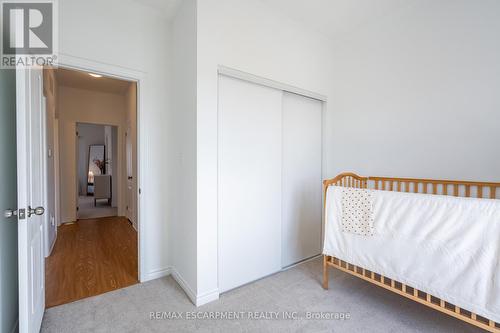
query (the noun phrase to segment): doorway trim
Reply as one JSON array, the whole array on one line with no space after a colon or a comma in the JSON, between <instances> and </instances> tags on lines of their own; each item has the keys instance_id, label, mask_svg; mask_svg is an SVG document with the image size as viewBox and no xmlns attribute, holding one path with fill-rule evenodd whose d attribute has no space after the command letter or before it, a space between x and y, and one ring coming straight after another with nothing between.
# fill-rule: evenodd
<instances>
[{"instance_id":1,"label":"doorway trim","mask_svg":"<svg viewBox=\"0 0 500 333\"><path fill-rule=\"evenodd\" d=\"M77 57L66 54L60 53L58 59L58 67L63 68L95 73L105 76L136 83L137 87L137 104L136 108L137 128L137 157L137 182L136 191L138 236L138 276L139 282L144 282L153 279L147 275L144 265L146 261L144 257L146 240L142 237L146 235L144 223L145 219L145 212L141 209L143 199L141 195L141 189L143 181L144 159L141 158L146 150L143 146L145 143L141 134L141 128L142 112L145 108L145 100L142 92L146 84L146 73L137 70Z\"/></svg>"}]
</instances>

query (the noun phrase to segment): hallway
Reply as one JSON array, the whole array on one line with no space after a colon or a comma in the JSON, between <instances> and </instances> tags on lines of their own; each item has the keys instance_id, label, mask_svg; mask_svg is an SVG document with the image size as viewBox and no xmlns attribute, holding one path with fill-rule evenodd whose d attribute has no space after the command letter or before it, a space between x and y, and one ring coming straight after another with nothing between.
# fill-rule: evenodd
<instances>
[{"instance_id":1,"label":"hallway","mask_svg":"<svg viewBox=\"0 0 500 333\"><path fill-rule=\"evenodd\" d=\"M57 240L52 253L46 260L46 308L51 307L122 288L138 283L138 262L137 233L125 217L110 217L97 219L81 220L73 224L62 225L58 230Z\"/></svg>"},{"instance_id":2,"label":"hallway","mask_svg":"<svg viewBox=\"0 0 500 333\"><path fill-rule=\"evenodd\" d=\"M117 207L112 207L105 201L99 200L95 206L94 203L94 198L91 196L79 196L78 201L78 212L77 212L79 220L90 219L94 219L106 217L117 217L118 213Z\"/></svg>"}]
</instances>

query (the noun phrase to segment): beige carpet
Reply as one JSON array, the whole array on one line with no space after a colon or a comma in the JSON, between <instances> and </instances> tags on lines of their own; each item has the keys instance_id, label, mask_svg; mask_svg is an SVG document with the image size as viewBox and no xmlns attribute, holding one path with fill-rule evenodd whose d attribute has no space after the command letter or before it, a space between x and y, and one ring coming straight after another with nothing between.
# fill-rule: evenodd
<instances>
[{"instance_id":1,"label":"beige carpet","mask_svg":"<svg viewBox=\"0 0 500 333\"><path fill-rule=\"evenodd\" d=\"M98 200L96 206L94 206L94 198L91 196L79 196L78 203L79 209L77 213L78 219L87 219L96 218L117 216L117 207L112 207L108 204L107 200Z\"/></svg>"},{"instance_id":2,"label":"beige carpet","mask_svg":"<svg viewBox=\"0 0 500 333\"><path fill-rule=\"evenodd\" d=\"M482 332L482 331L448 316L370 284L357 278L335 270L330 275L330 290L326 291L322 289L320 283L322 272L321 260L314 260L224 294L219 300L198 308L192 305L185 294L170 276L69 304L47 309L42 324L42 332L244 332L368 332L372 333L431 332ZM222 320L208 319L187 319L195 312L202 316L219 313L227 313L223 311L244 312L244 317L239 320L227 318ZM350 319L345 320L325 319L306 319L306 312L322 313L349 313ZM279 319L249 319L248 311L257 312L253 317L266 315L265 311L278 313ZM151 312L159 312L170 313L170 320L160 313L161 319L150 319ZM283 319L283 313L298 313L296 319Z\"/></svg>"}]
</instances>

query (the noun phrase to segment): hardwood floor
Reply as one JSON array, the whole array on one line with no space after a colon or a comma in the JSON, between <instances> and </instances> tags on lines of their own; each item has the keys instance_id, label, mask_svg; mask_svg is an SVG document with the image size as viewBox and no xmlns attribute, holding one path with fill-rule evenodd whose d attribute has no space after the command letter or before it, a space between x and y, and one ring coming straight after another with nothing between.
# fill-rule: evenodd
<instances>
[{"instance_id":1,"label":"hardwood floor","mask_svg":"<svg viewBox=\"0 0 500 333\"><path fill-rule=\"evenodd\" d=\"M52 254L46 260L46 306L50 307L75 301L84 298L96 295L138 283L138 264L137 233L125 217L109 217L96 219L80 220L74 224L59 226L57 239Z\"/></svg>"}]
</instances>

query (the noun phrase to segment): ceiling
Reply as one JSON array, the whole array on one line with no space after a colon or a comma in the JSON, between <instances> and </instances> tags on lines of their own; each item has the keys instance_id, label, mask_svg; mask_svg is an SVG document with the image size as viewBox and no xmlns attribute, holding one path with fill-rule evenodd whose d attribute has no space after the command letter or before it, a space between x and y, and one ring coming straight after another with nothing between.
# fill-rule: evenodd
<instances>
[{"instance_id":1,"label":"ceiling","mask_svg":"<svg viewBox=\"0 0 500 333\"><path fill-rule=\"evenodd\" d=\"M249 1L259 1L270 7L281 14L309 27L311 29L331 38L335 38L342 34L348 33L359 28L364 24L378 20L386 14L399 8L406 7L419 0L408 0L404 1L400 0L246 0ZM166 17L171 18L174 16L182 0L133 0L134 2L142 4L162 12Z\"/></svg>"},{"instance_id":2,"label":"ceiling","mask_svg":"<svg viewBox=\"0 0 500 333\"><path fill-rule=\"evenodd\" d=\"M180 4L182 0L132 0L135 2L147 6L164 14L167 18L171 19L175 14L179 5Z\"/></svg>"},{"instance_id":3,"label":"ceiling","mask_svg":"<svg viewBox=\"0 0 500 333\"><path fill-rule=\"evenodd\" d=\"M88 72L77 71L59 68L55 70L57 78L58 85L63 86L88 90L124 95L126 92L131 82L116 79L103 76L103 77L98 78L90 76Z\"/></svg>"},{"instance_id":4,"label":"ceiling","mask_svg":"<svg viewBox=\"0 0 500 333\"><path fill-rule=\"evenodd\" d=\"M395 0L259 0L285 15L301 23L306 25L310 28L331 38L335 38L342 34L350 32L357 29L364 24L379 19L388 13L411 4L414 0L407 1Z\"/></svg>"}]
</instances>

